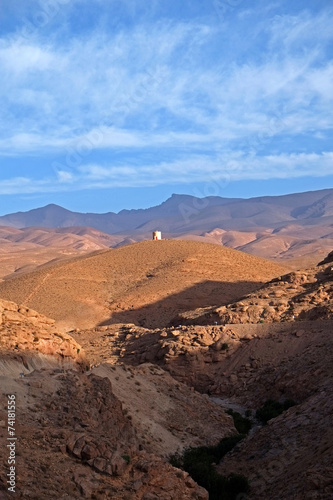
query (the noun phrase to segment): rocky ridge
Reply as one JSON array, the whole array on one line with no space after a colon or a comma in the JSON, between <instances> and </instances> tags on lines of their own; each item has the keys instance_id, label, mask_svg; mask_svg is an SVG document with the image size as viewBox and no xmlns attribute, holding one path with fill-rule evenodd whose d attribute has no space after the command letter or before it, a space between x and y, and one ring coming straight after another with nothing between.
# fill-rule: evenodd
<instances>
[{"instance_id":1,"label":"rocky ridge","mask_svg":"<svg viewBox=\"0 0 333 500\"><path fill-rule=\"evenodd\" d=\"M211 324L214 320L220 324L228 324L293 321L316 320L325 320L333 318L333 266L329 259L326 263L314 268L292 272L273 279L258 290L240 299L225 306L210 309L202 314L197 316L194 321L200 324ZM184 323L190 322L194 316L190 314L182 319Z\"/></svg>"},{"instance_id":2,"label":"rocky ridge","mask_svg":"<svg viewBox=\"0 0 333 500\"><path fill-rule=\"evenodd\" d=\"M253 408L271 396L275 398L288 397L302 400L314 392L321 381L325 381L329 375L329 367L332 359L330 331L333 321L308 321L297 323L211 326L184 326L177 328L150 330L130 325L113 325L94 330L93 339L90 330L73 334L81 342L94 365L107 361L111 363L123 362L126 366L140 367L147 363L154 363L170 373L175 379L203 393L224 397L234 397Z\"/></svg>"},{"instance_id":3,"label":"rocky ridge","mask_svg":"<svg viewBox=\"0 0 333 500\"><path fill-rule=\"evenodd\" d=\"M17 354L21 355L26 352L30 354L35 353L39 353L47 355L51 355L64 362L68 360L83 366L85 363L84 354L80 345L69 335L64 332L59 332L59 330L55 325L55 321L25 306L20 306L13 302L4 300L0 300L0 349L2 354L6 353L14 355Z\"/></svg>"}]
</instances>

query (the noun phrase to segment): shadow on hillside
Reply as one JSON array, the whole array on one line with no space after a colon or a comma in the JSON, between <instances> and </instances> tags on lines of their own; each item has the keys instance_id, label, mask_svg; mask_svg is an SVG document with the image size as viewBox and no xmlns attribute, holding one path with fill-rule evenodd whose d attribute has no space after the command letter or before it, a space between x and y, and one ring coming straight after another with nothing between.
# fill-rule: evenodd
<instances>
[{"instance_id":1,"label":"shadow on hillside","mask_svg":"<svg viewBox=\"0 0 333 500\"><path fill-rule=\"evenodd\" d=\"M129 305L121 310L117 309L117 304L111 305L115 308L109 319L102 322L98 326L104 326L117 323L130 323L147 328L161 328L174 325L183 324L207 324L207 316L210 312L210 308L222 306L241 298L261 287L263 283L245 281L235 282L203 281L185 289L179 293L169 295L158 301L136 308ZM212 324L218 320L218 316L213 313L208 322Z\"/></svg>"}]
</instances>

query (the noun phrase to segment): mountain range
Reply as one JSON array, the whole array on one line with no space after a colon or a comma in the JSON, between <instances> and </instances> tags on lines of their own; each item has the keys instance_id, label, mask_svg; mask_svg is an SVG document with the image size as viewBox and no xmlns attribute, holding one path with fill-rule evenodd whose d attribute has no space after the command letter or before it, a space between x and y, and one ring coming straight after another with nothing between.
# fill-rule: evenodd
<instances>
[{"instance_id":1,"label":"mountain range","mask_svg":"<svg viewBox=\"0 0 333 500\"><path fill-rule=\"evenodd\" d=\"M23 229L30 228L48 228L47 240L53 239L57 241L55 246L59 246L59 237L65 246L64 233L68 239L68 234L79 236L81 240L74 238L73 244L78 248L94 250L101 248L113 247L151 238L151 232L157 229L161 230L164 238L192 239L220 244L266 258L293 259L308 257L315 262L326 255L333 245L333 189L324 190L278 196L268 196L245 199L235 198L210 197L200 198L188 195L174 195L159 205L146 209L122 210L118 213L110 212L102 214L73 212L54 204L24 212L11 213L0 217L0 225L9 228ZM21 233L21 240L37 241L30 231ZM8 228L9 236L2 227L2 238L13 241L13 232ZM52 246L52 241L46 242L42 237L43 242L39 244Z\"/></svg>"}]
</instances>

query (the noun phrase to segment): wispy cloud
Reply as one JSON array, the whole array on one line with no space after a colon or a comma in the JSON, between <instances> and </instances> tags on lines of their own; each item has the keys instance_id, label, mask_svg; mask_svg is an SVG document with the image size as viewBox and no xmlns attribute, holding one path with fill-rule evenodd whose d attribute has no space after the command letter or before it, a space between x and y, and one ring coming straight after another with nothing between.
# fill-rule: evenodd
<instances>
[{"instance_id":1,"label":"wispy cloud","mask_svg":"<svg viewBox=\"0 0 333 500\"><path fill-rule=\"evenodd\" d=\"M227 154L220 155L213 159L209 156L194 156L169 163L165 162L143 165L139 167L131 165L105 166L90 164L65 170L55 168L52 176L38 180L27 177L17 177L12 179L0 180L0 194L31 194L40 192L51 193L66 191L72 192L87 189L104 189L122 187L140 187L157 186L167 183L188 184L189 181L203 183L212 182L225 184L232 181L270 179L287 179L332 175L333 153L329 152L321 154L286 154L262 156L247 156L242 152L231 152Z\"/></svg>"},{"instance_id":2,"label":"wispy cloud","mask_svg":"<svg viewBox=\"0 0 333 500\"><path fill-rule=\"evenodd\" d=\"M53 191L75 185L75 189L85 189L90 184L97 187L130 185L139 186L159 184L173 180L180 183L205 179L205 172L240 180L307 175L327 175L332 173L332 153L327 151L326 142L332 136L333 64L331 51L333 11L330 7L317 12L304 10L292 15L276 15L273 4L259 15L254 7L234 7L231 17L220 22L211 4L211 14L187 20L172 21L166 15L158 16L160 2L154 2L153 14L145 10L138 23L130 22L111 31L103 23L103 2L93 1L97 9L102 9L99 21L95 28L61 39L50 18L43 28L53 25L52 35L47 39L42 28L27 35L25 22L14 32L0 38L0 68L2 79L0 94L2 109L0 120L0 154L4 163L9 156L38 155L46 160L38 182L29 180L29 176L0 182L0 192L34 192L39 189ZM63 2L63 9L54 15L69 16L75 3ZM135 4L130 1L122 4L129 13ZM238 34L244 25L247 30L242 37ZM280 151L275 150L279 140Z\"/></svg>"}]
</instances>

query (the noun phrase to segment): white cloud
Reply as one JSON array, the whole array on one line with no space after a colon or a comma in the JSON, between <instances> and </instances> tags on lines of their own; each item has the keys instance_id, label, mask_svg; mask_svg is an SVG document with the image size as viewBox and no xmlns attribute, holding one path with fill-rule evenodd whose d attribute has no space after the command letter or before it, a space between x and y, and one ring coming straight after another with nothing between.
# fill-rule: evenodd
<instances>
[{"instance_id":1,"label":"white cloud","mask_svg":"<svg viewBox=\"0 0 333 500\"><path fill-rule=\"evenodd\" d=\"M331 154L312 149L311 139L328 140L332 130L333 64L327 49L333 38L332 26L333 14L331 8L317 14L305 11L293 16L271 17L272 5L265 13L265 23L256 23L244 55L244 45L234 47L233 64L226 64L230 57L224 56L225 40L236 35L226 21L222 26L226 31L221 34L214 23L193 21L176 23L161 17L156 23L140 24L112 33L99 27L94 32L60 41L57 35L46 40L37 30L28 38L21 32L0 39L0 69L2 77L0 97L3 104L0 119L0 155L7 156L39 155L46 158L56 155L59 160L46 162L45 176L36 187L48 190L65 189L75 183L77 189L86 188L89 181L100 187L107 185L125 185L129 178L133 185L153 185L169 181L186 182L204 179L203 171L232 175L234 179L267 178L307 175L332 174ZM296 144L298 138L308 137L308 148L304 154L280 152L269 148L269 140L283 137ZM30 189L35 189L27 177L24 181L3 181L2 189ZM248 7L237 16L244 19L254 15L254 10ZM93 154L106 154L102 162L97 161ZM257 40L260 36L265 38L260 52ZM154 167L146 159L147 155L155 160ZM69 2L61 1L70 9Z\"/></svg>"},{"instance_id":2,"label":"white cloud","mask_svg":"<svg viewBox=\"0 0 333 500\"><path fill-rule=\"evenodd\" d=\"M74 177L72 173L67 171L59 170L58 169L57 174L58 180L60 184L65 183L71 183L74 181Z\"/></svg>"},{"instance_id":3,"label":"white cloud","mask_svg":"<svg viewBox=\"0 0 333 500\"><path fill-rule=\"evenodd\" d=\"M328 8L323 10L316 15L309 10L304 10L301 14L297 15L284 14L275 16L267 27L267 30L270 34L270 41L271 47L281 50L281 46L290 51L296 48L302 49L309 42L313 47L320 42L322 43L332 39L332 31L330 28L330 22L333 12L331 6L327 5Z\"/></svg>"},{"instance_id":4,"label":"white cloud","mask_svg":"<svg viewBox=\"0 0 333 500\"><path fill-rule=\"evenodd\" d=\"M162 162L138 166L134 165L104 166L96 164L90 164L66 170L59 169L55 171L56 179L51 177L38 180L26 177L19 177L0 181L0 194L30 194L42 191L46 193L87 189L95 188L138 187L157 186L166 183L188 184L190 182L199 182L203 184L211 182L222 183L241 180L272 179L289 179L303 177L324 177L333 173L333 152L328 151L321 154L282 154L261 156L247 155L240 151L222 153L214 158L197 155L176 160L172 162Z\"/></svg>"},{"instance_id":5,"label":"white cloud","mask_svg":"<svg viewBox=\"0 0 333 500\"><path fill-rule=\"evenodd\" d=\"M53 65L57 64L57 59L52 51L48 51L47 48L40 46L31 44L27 44L26 40L19 38L13 43L12 39L6 40L2 40L0 46L0 64L4 73L9 74L10 73L18 79L29 74L29 72L42 72L49 71Z\"/></svg>"}]
</instances>

